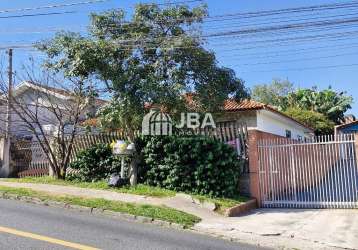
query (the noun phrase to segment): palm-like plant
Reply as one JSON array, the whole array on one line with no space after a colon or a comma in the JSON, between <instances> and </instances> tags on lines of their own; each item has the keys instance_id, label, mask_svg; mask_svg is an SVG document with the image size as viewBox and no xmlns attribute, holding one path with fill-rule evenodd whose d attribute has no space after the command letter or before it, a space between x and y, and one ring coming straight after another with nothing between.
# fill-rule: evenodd
<instances>
[{"instance_id":1,"label":"palm-like plant","mask_svg":"<svg viewBox=\"0 0 358 250\"><path fill-rule=\"evenodd\" d=\"M351 108L351 105L353 101L352 97L345 94L345 92L335 92L330 86L327 90L319 91L315 87L311 89L300 89L296 91L291 93L287 96L286 107L283 107L284 110L290 107L295 107L304 110L309 110L323 114L336 124L340 124L344 118L344 113Z\"/></svg>"}]
</instances>

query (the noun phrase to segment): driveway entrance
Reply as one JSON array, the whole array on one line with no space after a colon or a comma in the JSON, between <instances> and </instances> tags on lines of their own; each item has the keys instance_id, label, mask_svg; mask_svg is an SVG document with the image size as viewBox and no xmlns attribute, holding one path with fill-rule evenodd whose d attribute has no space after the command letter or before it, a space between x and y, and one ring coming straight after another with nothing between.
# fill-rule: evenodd
<instances>
[{"instance_id":1,"label":"driveway entrance","mask_svg":"<svg viewBox=\"0 0 358 250\"><path fill-rule=\"evenodd\" d=\"M358 175L356 147L357 143L355 136L350 134L344 134L339 136L325 136L317 137L309 141L301 141L282 138L284 139L264 140L260 141L258 146L259 162L259 179L261 203L262 207L289 208L358 208Z\"/></svg>"},{"instance_id":2,"label":"driveway entrance","mask_svg":"<svg viewBox=\"0 0 358 250\"><path fill-rule=\"evenodd\" d=\"M220 221L216 219L203 221L195 226L212 233L226 235L224 236L239 239L243 242L254 244L275 249L354 249L358 249L358 210L344 209L331 210L327 209L285 209L277 208L273 209L267 208L253 210L251 213L238 217L225 218Z\"/></svg>"}]
</instances>

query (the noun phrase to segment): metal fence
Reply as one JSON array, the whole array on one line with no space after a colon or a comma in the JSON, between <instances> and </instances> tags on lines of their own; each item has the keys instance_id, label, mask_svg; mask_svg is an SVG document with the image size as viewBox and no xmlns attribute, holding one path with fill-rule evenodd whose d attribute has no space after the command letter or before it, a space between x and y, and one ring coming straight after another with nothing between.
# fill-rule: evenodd
<instances>
[{"instance_id":1,"label":"metal fence","mask_svg":"<svg viewBox=\"0 0 358 250\"><path fill-rule=\"evenodd\" d=\"M334 136L325 136L317 137L305 142L287 139L263 140L259 141L258 147L259 151L259 180L262 205L264 207L305 208L358 208L358 176L356 146L356 139L354 135L349 134Z\"/></svg>"}]
</instances>

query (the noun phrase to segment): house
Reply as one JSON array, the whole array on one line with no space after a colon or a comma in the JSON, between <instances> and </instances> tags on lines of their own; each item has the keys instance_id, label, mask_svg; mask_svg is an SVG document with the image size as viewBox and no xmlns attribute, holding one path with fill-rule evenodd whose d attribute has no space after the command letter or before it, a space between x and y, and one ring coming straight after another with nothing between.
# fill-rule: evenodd
<instances>
[{"instance_id":1,"label":"house","mask_svg":"<svg viewBox=\"0 0 358 250\"><path fill-rule=\"evenodd\" d=\"M36 83L29 81L23 81L14 88L12 94L15 103L21 101L21 106L25 107L29 110L33 111L38 108L37 116L39 116L38 120L40 121L43 130L49 133L54 133L58 125L58 118L55 117L54 112L51 112L49 107L55 104L56 108L65 110L71 108L71 102L73 102L73 93L63 89ZM32 134L24 123L13 110L11 113L11 125L10 127L11 135L20 138L31 138ZM104 105L107 101L96 98L93 103L88 105L84 110L80 117L81 121L86 119L86 114L91 113L95 114L98 109ZM6 115L6 108L7 110L6 100L2 98L0 107L1 111L0 118L0 134L5 133Z\"/></svg>"},{"instance_id":2,"label":"house","mask_svg":"<svg viewBox=\"0 0 358 250\"><path fill-rule=\"evenodd\" d=\"M358 121L353 121L348 123L336 126L335 127L335 135L342 134L349 134L358 133Z\"/></svg>"},{"instance_id":3,"label":"house","mask_svg":"<svg viewBox=\"0 0 358 250\"><path fill-rule=\"evenodd\" d=\"M230 122L235 121L246 124L248 128L272 134L293 139L301 140L312 137L314 134L314 130L306 125L289 116L269 105L254 101L255 100L244 100L240 102L231 99L225 100L222 110L222 114L217 118L217 122Z\"/></svg>"},{"instance_id":4,"label":"house","mask_svg":"<svg viewBox=\"0 0 358 250\"><path fill-rule=\"evenodd\" d=\"M219 112L215 113L215 122L220 123L225 126L225 123L231 124L234 122L241 124L245 124L249 130L255 130L279 136L297 140L302 140L311 138L314 134L314 130L308 126L269 105L248 99L238 102L233 99L227 99L224 103ZM186 93L184 97L188 109L194 112L199 108L193 97L194 93ZM147 103L145 107L148 110L153 108L166 110L159 106Z\"/></svg>"}]
</instances>

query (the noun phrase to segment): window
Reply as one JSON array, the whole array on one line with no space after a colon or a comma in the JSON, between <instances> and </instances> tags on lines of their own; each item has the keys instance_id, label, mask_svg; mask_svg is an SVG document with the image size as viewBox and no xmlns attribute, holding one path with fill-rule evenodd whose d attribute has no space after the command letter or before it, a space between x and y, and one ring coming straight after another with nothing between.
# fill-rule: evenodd
<instances>
[{"instance_id":1,"label":"window","mask_svg":"<svg viewBox=\"0 0 358 250\"><path fill-rule=\"evenodd\" d=\"M303 139L301 135L297 135L297 140L301 142L302 140L303 142Z\"/></svg>"},{"instance_id":2,"label":"window","mask_svg":"<svg viewBox=\"0 0 358 250\"><path fill-rule=\"evenodd\" d=\"M286 130L286 138L291 138L292 134L290 130Z\"/></svg>"}]
</instances>

